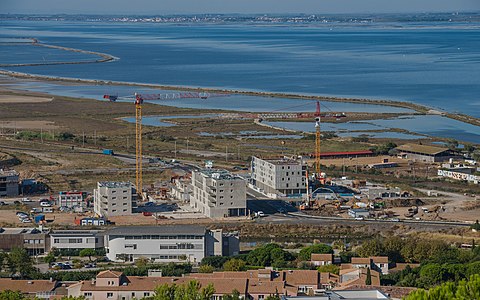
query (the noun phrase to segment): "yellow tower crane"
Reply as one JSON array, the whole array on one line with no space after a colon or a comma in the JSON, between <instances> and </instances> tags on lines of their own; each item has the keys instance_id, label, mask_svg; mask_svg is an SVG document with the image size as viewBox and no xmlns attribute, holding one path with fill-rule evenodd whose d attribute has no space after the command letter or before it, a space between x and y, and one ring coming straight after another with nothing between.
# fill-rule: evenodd
<instances>
[{"instance_id":1,"label":"yellow tower crane","mask_svg":"<svg viewBox=\"0 0 480 300\"><path fill-rule=\"evenodd\" d=\"M316 123L315 124L316 133L315 146L315 170L317 178L321 178L320 159L320 152L321 136L321 132L320 123L321 119L320 104L318 100L316 105L317 105L316 109L315 118Z\"/></svg>"},{"instance_id":2,"label":"yellow tower crane","mask_svg":"<svg viewBox=\"0 0 480 300\"><path fill-rule=\"evenodd\" d=\"M135 93L135 97L136 125L136 186L138 195L142 198L143 196L142 191L143 193L143 167L142 160L143 162L142 147L142 110L143 98L139 94Z\"/></svg>"}]
</instances>

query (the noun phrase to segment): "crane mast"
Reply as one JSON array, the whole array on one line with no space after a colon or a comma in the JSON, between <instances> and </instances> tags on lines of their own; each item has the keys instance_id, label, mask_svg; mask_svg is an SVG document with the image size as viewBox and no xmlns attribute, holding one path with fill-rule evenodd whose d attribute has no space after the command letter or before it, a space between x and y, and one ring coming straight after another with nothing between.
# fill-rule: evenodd
<instances>
[{"instance_id":1,"label":"crane mast","mask_svg":"<svg viewBox=\"0 0 480 300\"><path fill-rule=\"evenodd\" d=\"M142 147L142 110L143 98L139 94L135 93L135 97L136 125L136 186L138 195L142 198L143 196L142 191L143 193L143 167L142 160L143 162Z\"/></svg>"},{"instance_id":2,"label":"crane mast","mask_svg":"<svg viewBox=\"0 0 480 300\"><path fill-rule=\"evenodd\" d=\"M320 161L320 154L321 134L320 122L321 120L320 104L317 100L316 106L315 121L316 121L315 126L316 131L315 146L315 170L317 178L321 178Z\"/></svg>"}]
</instances>

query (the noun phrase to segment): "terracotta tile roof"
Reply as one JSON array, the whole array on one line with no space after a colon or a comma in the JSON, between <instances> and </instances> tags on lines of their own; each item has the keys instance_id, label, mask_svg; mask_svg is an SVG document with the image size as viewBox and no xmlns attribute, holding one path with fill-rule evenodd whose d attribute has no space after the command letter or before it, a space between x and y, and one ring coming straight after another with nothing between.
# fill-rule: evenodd
<instances>
[{"instance_id":1,"label":"terracotta tile roof","mask_svg":"<svg viewBox=\"0 0 480 300\"><path fill-rule=\"evenodd\" d=\"M371 258L364 258L356 257L352 257L351 259L351 263L354 264L370 264L371 262Z\"/></svg>"},{"instance_id":2,"label":"terracotta tile roof","mask_svg":"<svg viewBox=\"0 0 480 300\"><path fill-rule=\"evenodd\" d=\"M103 271L99 273L98 273L96 277L99 278L118 278L122 276L124 274L121 272L117 271L105 270L107 271Z\"/></svg>"},{"instance_id":3,"label":"terracotta tile roof","mask_svg":"<svg viewBox=\"0 0 480 300\"><path fill-rule=\"evenodd\" d=\"M404 270L407 266L407 265L411 267L409 268L413 268L412 269L420 266L420 264L410 263L396 263L395 267L390 269L389 271L392 272L396 272Z\"/></svg>"},{"instance_id":4,"label":"terracotta tile roof","mask_svg":"<svg viewBox=\"0 0 480 300\"><path fill-rule=\"evenodd\" d=\"M357 272L358 276L358 277L345 282L341 282L341 286L361 285L365 285L365 283L367 276L367 269L365 268L360 268L362 269L357 269L341 270L340 273L340 278L343 275L354 272ZM374 270L370 270L372 286L380 286L380 273Z\"/></svg>"},{"instance_id":5,"label":"terracotta tile roof","mask_svg":"<svg viewBox=\"0 0 480 300\"><path fill-rule=\"evenodd\" d=\"M248 283L248 293L250 294L254 294L273 295L277 293L281 294L285 294L286 290L285 283L283 282L261 281L253 279L250 279Z\"/></svg>"},{"instance_id":6,"label":"terracotta tile roof","mask_svg":"<svg viewBox=\"0 0 480 300\"><path fill-rule=\"evenodd\" d=\"M338 275L327 272L321 272L320 275L320 283L323 284L328 284L331 282L339 282L340 280L339 276Z\"/></svg>"},{"instance_id":7,"label":"terracotta tile roof","mask_svg":"<svg viewBox=\"0 0 480 300\"><path fill-rule=\"evenodd\" d=\"M320 273L316 270L284 270L286 271L282 271L284 275L283 277L286 282L290 285L307 285L318 286L320 281L319 274Z\"/></svg>"},{"instance_id":8,"label":"terracotta tile roof","mask_svg":"<svg viewBox=\"0 0 480 300\"><path fill-rule=\"evenodd\" d=\"M316 254L312 253L311 256L311 261L333 261L333 254Z\"/></svg>"},{"instance_id":9,"label":"terracotta tile roof","mask_svg":"<svg viewBox=\"0 0 480 300\"><path fill-rule=\"evenodd\" d=\"M373 256L375 257L370 257L374 263L388 263L388 257L386 256Z\"/></svg>"},{"instance_id":10,"label":"terracotta tile roof","mask_svg":"<svg viewBox=\"0 0 480 300\"><path fill-rule=\"evenodd\" d=\"M211 283L215 286L216 294L229 294L235 289L242 294L245 294L247 286L247 279L239 279L235 280L220 278L202 278L180 277L155 277L133 276L126 276L125 281L128 284L117 286L96 286L95 282L89 281L83 281L79 283L81 286L80 290L84 292L87 291L153 291L158 285L167 284L176 284L178 285L186 283L193 280L197 280L201 285L203 287Z\"/></svg>"},{"instance_id":11,"label":"terracotta tile roof","mask_svg":"<svg viewBox=\"0 0 480 300\"><path fill-rule=\"evenodd\" d=\"M0 291L6 290L19 291L23 293L31 293L42 292L53 291L57 285L56 281L52 282L49 280L14 280L10 278L0 278Z\"/></svg>"}]
</instances>

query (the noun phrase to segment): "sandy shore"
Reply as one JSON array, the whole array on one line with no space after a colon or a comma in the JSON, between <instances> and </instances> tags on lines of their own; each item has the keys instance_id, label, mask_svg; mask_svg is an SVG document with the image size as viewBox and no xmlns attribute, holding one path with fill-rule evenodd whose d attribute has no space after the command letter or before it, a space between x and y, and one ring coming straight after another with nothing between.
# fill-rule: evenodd
<instances>
[{"instance_id":1,"label":"sandy shore","mask_svg":"<svg viewBox=\"0 0 480 300\"><path fill-rule=\"evenodd\" d=\"M53 100L53 98L43 97L30 96L10 95L0 95L0 104L7 103L40 103L49 102Z\"/></svg>"}]
</instances>

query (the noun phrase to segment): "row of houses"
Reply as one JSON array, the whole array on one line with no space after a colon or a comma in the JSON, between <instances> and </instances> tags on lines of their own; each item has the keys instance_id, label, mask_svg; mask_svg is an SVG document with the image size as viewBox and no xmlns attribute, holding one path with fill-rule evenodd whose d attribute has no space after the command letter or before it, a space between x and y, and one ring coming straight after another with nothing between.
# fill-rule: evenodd
<instances>
[{"instance_id":1,"label":"row of houses","mask_svg":"<svg viewBox=\"0 0 480 300\"><path fill-rule=\"evenodd\" d=\"M132 262L139 258L147 258L155 262L184 262L199 263L205 256L230 256L239 254L239 239L237 233L227 233L220 230L209 230L202 226L190 225L179 225L173 226L166 225L162 226L134 226L118 227L108 230L51 230L32 228L0 228L0 250L9 251L15 247L24 248L32 255L44 254L52 249L105 249L109 260L119 262Z\"/></svg>"},{"instance_id":2,"label":"row of houses","mask_svg":"<svg viewBox=\"0 0 480 300\"><path fill-rule=\"evenodd\" d=\"M313 299L360 299L390 299L387 295L378 290L379 286L373 284L365 291L348 291L351 281L343 283L339 282L335 290L331 291L333 282L338 281L339 277L329 273L320 273L315 270L288 270L278 271L271 269L261 269L241 272L216 272L207 274L195 273L186 275L182 277L163 277L159 271L150 271L148 276L127 276L121 272L108 270L98 273L94 279L76 282L67 282L63 283L51 280L22 280L0 279L0 289L16 289L30 296L46 299L59 298L63 296L84 297L90 300L117 299L130 300L153 296L156 288L161 285L183 285L195 279L202 287L212 284L215 291L211 299L220 299L224 296L237 291L242 299L260 300L272 295L280 295L283 300L301 296L317 296Z\"/></svg>"}]
</instances>

